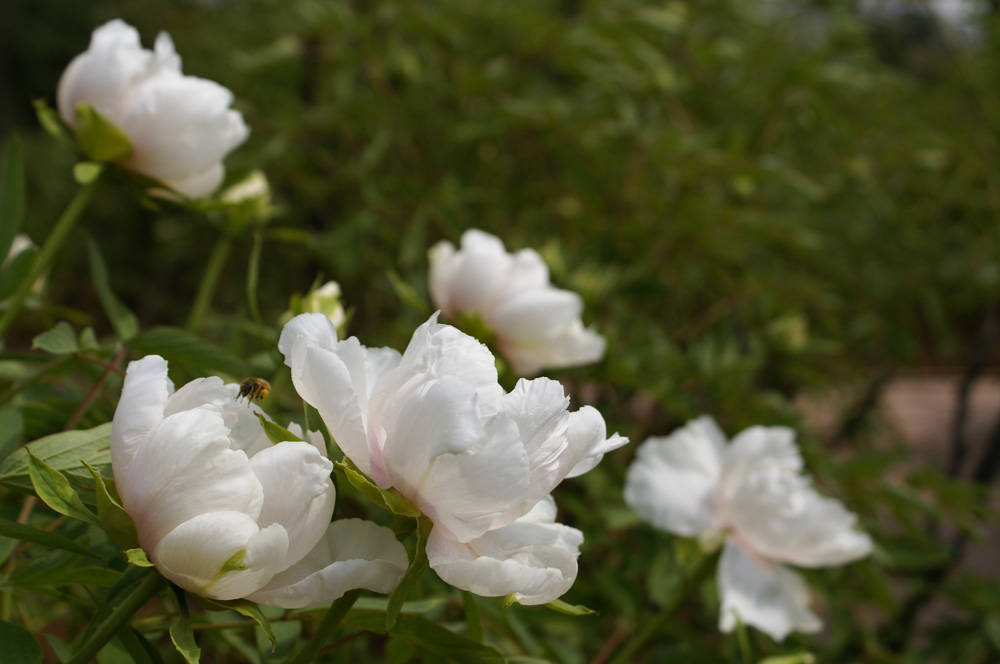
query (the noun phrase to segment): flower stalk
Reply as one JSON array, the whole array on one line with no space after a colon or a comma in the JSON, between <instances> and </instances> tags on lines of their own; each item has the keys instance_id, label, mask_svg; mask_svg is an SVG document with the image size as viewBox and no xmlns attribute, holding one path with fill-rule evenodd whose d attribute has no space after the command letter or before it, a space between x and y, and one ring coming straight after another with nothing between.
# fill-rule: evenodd
<instances>
[{"instance_id":1,"label":"flower stalk","mask_svg":"<svg viewBox=\"0 0 1000 664\"><path fill-rule=\"evenodd\" d=\"M227 234L222 234L216 244L210 257L204 273L193 305L186 326L189 331L196 332L201 327L204 318L210 307L221 273L232 247L232 237Z\"/></svg>"},{"instance_id":2,"label":"flower stalk","mask_svg":"<svg viewBox=\"0 0 1000 664\"><path fill-rule=\"evenodd\" d=\"M154 572L150 572L111 612L109 616L101 623L90 637L75 654L68 664L84 664L93 660L97 654L114 636L121 628L125 626L140 608L166 585L163 577Z\"/></svg>"}]
</instances>

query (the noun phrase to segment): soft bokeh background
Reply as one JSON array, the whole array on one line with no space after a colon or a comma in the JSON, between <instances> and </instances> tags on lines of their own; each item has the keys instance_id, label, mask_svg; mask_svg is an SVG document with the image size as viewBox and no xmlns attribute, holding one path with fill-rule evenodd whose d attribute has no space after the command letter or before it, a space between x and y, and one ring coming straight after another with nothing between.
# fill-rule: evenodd
<instances>
[{"instance_id":1,"label":"soft bokeh background","mask_svg":"<svg viewBox=\"0 0 1000 664\"><path fill-rule=\"evenodd\" d=\"M348 330L368 345L402 346L427 314L400 301L387 270L426 298L427 248L472 226L500 235L510 249L536 247L548 261L556 284L583 294L586 319L608 336L608 358L600 365L556 372L578 403L590 403L635 443L709 412L732 434L751 424L792 424L821 490L844 500L879 542L875 557L845 569L808 573L828 628L819 637L792 637L780 646L752 632L754 656L812 650L822 662L992 662L1000 658L1000 583L988 540L988 490L1000 461L996 398L970 399L993 372L1000 297L1000 63L994 7L969 1L973 14L931 13L932 3L803 1L479 0L344 2L311 0L119 1L11 0L0 23L0 136L16 131L26 150L29 190L27 232L40 243L77 187L70 174L77 156L38 129L30 100L54 100L58 76L99 24L118 16L137 27L149 47L160 29L171 33L188 72L230 87L253 133L227 161L231 182L255 168L266 172L281 212L260 230L259 324L251 321L246 282L254 236L237 237L201 338L220 347L227 360L172 356L175 382L208 372L251 370L276 385L265 408L276 413L302 413L272 344L292 293L306 291L319 274L340 282L353 315ZM47 291L9 336L1 370L11 385L43 367L45 358L26 354L33 336L62 320L96 329L105 358L114 355L112 332L90 279L84 232L95 239L109 267L111 287L146 330L183 324L220 228L200 215L138 198L120 183L103 188L47 280ZM606 661L668 594L688 546L639 523L621 501L621 485L634 445L610 455L599 469L556 492L565 520L586 532L579 582L565 599L601 610L598 618L575 618L484 601L490 638L505 652L564 662ZM89 388L95 369L70 364L4 401L8 446L61 429ZM717 635L715 590L707 583L637 661L741 661L735 637ZM938 378L942 397L909 409L885 409L885 390L912 376ZM36 629L71 631L83 619L69 605L38 599ZM372 637L353 642L353 654L404 662L413 650ZM120 384L111 379L80 426L109 421ZM924 453L908 444L907 418L928 415L935 431ZM210 633L220 662L250 657L220 633ZM141 334L129 357L165 350ZM429 596L445 592L429 578L420 591ZM4 513L17 514L16 496L5 496ZM453 618L447 603L434 609L441 621ZM992 564L969 565L970 548Z\"/></svg>"}]
</instances>

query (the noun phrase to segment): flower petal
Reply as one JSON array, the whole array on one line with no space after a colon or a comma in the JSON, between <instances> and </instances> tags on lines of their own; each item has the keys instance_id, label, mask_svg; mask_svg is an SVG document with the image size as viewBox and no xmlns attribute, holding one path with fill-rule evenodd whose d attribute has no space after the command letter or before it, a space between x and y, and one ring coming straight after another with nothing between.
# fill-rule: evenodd
<instances>
[{"instance_id":1,"label":"flower petal","mask_svg":"<svg viewBox=\"0 0 1000 664\"><path fill-rule=\"evenodd\" d=\"M298 441L281 442L262 451L250 460L251 468L263 487L264 501L257 522L262 528L278 522L287 530L290 544L285 562L279 571L297 562L311 550L323 536L333 514L336 494L330 475L334 466L310 443Z\"/></svg>"},{"instance_id":2,"label":"flower petal","mask_svg":"<svg viewBox=\"0 0 1000 664\"><path fill-rule=\"evenodd\" d=\"M588 472L599 464L605 454L628 443L629 439L616 433L608 437L605 421L597 410L589 406L585 406L570 415L567 437L571 449L575 450L574 454L568 456L567 463L570 464L566 477L572 478Z\"/></svg>"},{"instance_id":3,"label":"flower petal","mask_svg":"<svg viewBox=\"0 0 1000 664\"><path fill-rule=\"evenodd\" d=\"M639 513L643 519L657 527L678 535L694 536L717 525L713 515L714 496L721 469L724 439L711 418L701 417L666 437L651 437L639 446L636 458L628 470L625 488L625 502Z\"/></svg>"},{"instance_id":4,"label":"flower petal","mask_svg":"<svg viewBox=\"0 0 1000 664\"><path fill-rule=\"evenodd\" d=\"M223 600L245 597L268 582L285 559L288 546L288 535L280 525L274 524L262 530L251 517L241 512L219 511L201 513L170 531L153 549L146 549L152 561L163 575L181 587L206 597ZM229 565L236 568L227 571Z\"/></svg>"},{"instance_id":5,"label":"flower petal","mask_svg":"<svg viewBox=\"0 0 1000 664\"><path fill-rule=\"evenodd\" d=\"M430 285L432 298L436 305L447 312L481 312L485 303L502 283L512 262L501 241L494 236L471 228L462 235L461 250L456 252L451 244L446 242L439 243L430 251L431 272Z\"/></svg>"},{"instance_id":6,"label":"flower petal","mask_svg":"<svg viewBox=\"0 0 1000 664\"><path fill-rule=\"evenodd\" d=\"M389 593L395 588L408 566L407 552L390 530L370 522L357 519L341 519L330 524L321 540L301 561L277 575L259 591L248 597L251 601L284 608L301 608L334 601L350 589L361 588L381 593Z\"/></svg>"},{"instance_id":7,"label":"flower petal","mask_svg":"<svg viewBox=\"0 0 1000 664\"><path fill-rule=\"evenodd\" d=\"M808 591L800 575L786 567L756 558L746 551L732 537L725 544L717 572L717 580L721 603L719 627L722 632L731 632L735 628L738 618L745 624L754 626L778 641L783 640L792 630L807 633L820 631L822 625L819 619L808 607L809 598Z\"/></svg>"}]
</instances>

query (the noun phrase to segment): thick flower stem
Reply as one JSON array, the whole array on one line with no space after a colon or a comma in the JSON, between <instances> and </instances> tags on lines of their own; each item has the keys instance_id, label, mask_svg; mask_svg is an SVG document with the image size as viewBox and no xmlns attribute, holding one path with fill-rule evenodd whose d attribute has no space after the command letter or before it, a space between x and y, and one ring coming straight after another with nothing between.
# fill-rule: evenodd
<instances>
[{"instance_id":1,"label":"thick flower stem","mask_svg":"<svg viewBox=\"0 0 1000 664\"><path fill-rule=\"evenodd\" d=\"M232 237L227 234L222 234L219 239L211 255L203 276L193 305L188 318L186 328L191 332L195 332L200 328L202 321L210 306L220 275L232 246Z\"/></svg>"},{"instance_id":2,"label":"thick flower stem","mask_svg":"<svg viewBox=\"0 0 1000 664\"><path fill-rule=\"evenodd\" d=\"M96 629L90 637L67 664L84 664L91 661L96 655L114 636L117 632L131 620L139 609L161 589L166 585L165 578L154 572L150 572L111 612Z\"/></svg>"},{"instance_id":3,"label":"thick flower stem","mask_svg":"<svg viewBox=\"0 0 1000 664\"><path fill-rule=\"evenodd\" d=\"M356 589L347 592L332 604L326 615L302 650L290 657L286 664L309 664L315 660L320 651L334 633L341 622L358 598L360 594L360 589Z\"/></svg>"},{"instance_id":4,"label":"thick flower stem","mask_svg":"<svg viewBox=\"0 0 1000 664\"><path fill-rule=\"evenodd\" d=\"M29 275L24 279L0 318L0 339L5 335L9 327L19 313L32 287L50 265L54 257L94 195L102 178L99 175L79 190L61 215L45 243Z\"/></svg>"},{"instance_id":5,"label":"thick flower stem","mask_svg":"<svg viewBox=\"0 0 1000 664\"><path fill-rule=\"evenodd\" d=\"M686 598L701 582L712 568L718 556L712 555L706 555L699 560L684 579L677 585L672 594L664 603L657 614L645 624L617 654L610 664L629 664L649 639L662 629L672 616L674 612Z\"/></svg>"}]
</instances>

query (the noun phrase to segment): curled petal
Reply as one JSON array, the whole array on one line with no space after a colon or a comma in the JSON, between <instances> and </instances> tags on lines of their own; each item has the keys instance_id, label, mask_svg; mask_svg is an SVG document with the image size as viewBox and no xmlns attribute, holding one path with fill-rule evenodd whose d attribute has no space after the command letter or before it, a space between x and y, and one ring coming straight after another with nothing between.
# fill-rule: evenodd
<instances>
[{"instance_id":1,"label":"curled petal","mask_svg":"<svg viewBox=\"0 0 1000 664\"><path fill-rule=\"evenodd\" d=\"M800 575L784 566L756 558L730 537L724 547L717 573L717 581L721 602L719 629L724 632L730 632L736 627L737 617L745 624L754 626L778 641L783 640L792 630L807 633L820 631L822 625L819 619L808 607L809 600L808 591Z\"/></svg>"},{"instance_id":2,"label":"curled petal","mask_svg":"<svg viewBox=\"0 0 1000 664\"><path fill-rule=\"evenodd\" d=\"M585 406L570 415L569 425L567 435L570 449L574 450L574 454L569 454L567 459L568 471L565 476L572 478L590 471L603 459L603 455L628 443L629 439L616 433L608 437L605 421L597 410L589 406Z\"/></svg>"},{"instance_id":3,"label":"curled petal","mask_svg":"<svg viewBox=\"0 0 1000 664\"><path fill-rule=\"evenodd\" d=\"M262 589L248 597L252 602L292 609L322 604L335 600L351 589L362 588L381 593L389 593L395 588L408 566L406 551L390 530L370 522L357 519L341 519L330 524L324 536L301 561L277 575Z\"/></svg>"},{"instance_id":4,"label":"curled petal","mask_svg":"<svg viewBox=\"0 0 1000 664\"><path fill-rule=\"evenodd\" d=\"M150 559L164 576L183 588L206 597L223 600L241 598L255 591L269 581L284 561L288 547L288 534L278 523L261 530L251 517L241 512L207 512L198 515L180 525L165 536L151 552Z\"/></svg>"},{"instance_id":5,"label":"curled petal","mask_svg":"<svg viewBox=\"0 0 1000 664\"><path fill-rule=\"evenodd\" d=\"M162 357L153 355L129 363L126 373L119 405L114 414L110 445L114 475L118 481L118 491L123 501L129 502L133 500L130 483L123 481L128 475L133 456L151 430L163 419L165 405L175 388L168 377L168 364Z\"/></svg>"},{"instance_id":6,"label":"curled petal","mask_svg":"<svg viewBox=\"0 0 1000 664\"><path fill-rule=\"evenodd\" d=\"M703 417L688 424L667 437L651 437L638 447L636 459L628 469L625 488L625 501L646 521L671 533L686 536L693 536L716 526L714 515L714 495L720 475L724 448L724 438L711 418Z\"/></svg>"}]
</instances>

